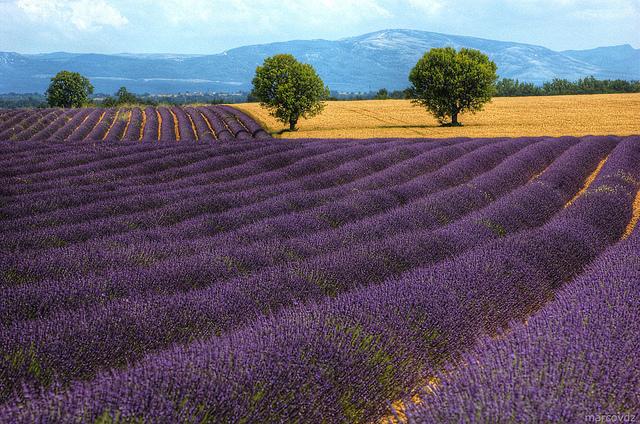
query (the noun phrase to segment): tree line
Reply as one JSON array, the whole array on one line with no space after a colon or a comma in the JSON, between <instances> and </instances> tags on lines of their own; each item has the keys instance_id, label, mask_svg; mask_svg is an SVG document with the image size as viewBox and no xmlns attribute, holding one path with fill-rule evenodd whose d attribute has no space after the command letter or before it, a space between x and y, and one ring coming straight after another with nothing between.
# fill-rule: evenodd
<instances>
[{"instance_id":1,"label":"tree line","mask_svg":"<svg viewBox=\"0 0 640 424\"><path fill-rule=\"evenodd\" d=\"M496 83L496 97L534 96L567 95L590 94L634 93L640 92L640 81L612 80L600 80L591 76L574 81L570 81L566 79L554 79L550 82L546 82L541 86L528 82L522 82L516 79L503 78Z\"/></svg>"},{"instance_id":2,"label":"tree line","mask_svg":"<svg viewBox=\"0 0 640 424\"><path fill-rule=\"evenodd\" d=\"M640 81L632 81L617 79L613 80L607 79L603 80L591 76L573 81L562 79L554 79L541 85L508 78L499 79L496 84L495 97L514 97L537 96L570 95L593 94L607 94L640 93ZM398 99L411 99L411 93L409 89L392 91L382 88L381 90L364 93L346 93L339 95L332 94L329 100L337 101L344 100L375 100Z\"/></svg>"},{"instance_id":3,"label":"tree line","mask_svg":"<svg viewBox=\"0 0 640 424\"><path fill-rule=\"evenodd\" d=\"M591 76L574 81L565 79L555 79L542 85L506 78L500 79L496 84L495 97L551 96L556 95L603 94L628 93L640 93L640 81L598 79ZM232 93L185 93L172 95L142 94L135 94L135 100L131 104L148 106L169 105L184 105L197 103L208 104L222 104L252 102L260 101L250 92ZM411 99L411 93L409 89L399 90L389 90L382 88L376 91L347 93L331 91L327 101L351 101L366 100ZM47 100L46 96L41 93L6 93L0 95L0 108L44 108L52 106ZM124 104L117 92L113 95L97 94L90 96L85 106L106 107L112 107ZM125 86L120 89L127 90Z\"/></svg>"}]
</instances>

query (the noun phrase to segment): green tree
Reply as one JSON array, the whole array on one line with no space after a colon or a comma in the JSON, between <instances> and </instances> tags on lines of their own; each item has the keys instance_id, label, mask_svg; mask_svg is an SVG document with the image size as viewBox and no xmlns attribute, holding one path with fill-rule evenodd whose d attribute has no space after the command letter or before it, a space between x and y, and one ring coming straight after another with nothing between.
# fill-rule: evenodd
<instances>
[{"instance_id":1,"label":"green tree","mask_svg":"<svg viewBox=\"0 0 640 424\"><path fill-rule=\"evenodd\" d=\"M104 98L104 99L101 103L102 106L108 108L116 107L118 105L117 100L117 99L111 96L108 96Z\"/></svg>"},{"instance_id":2,"label":"green tree","mask_svg":"<svg viewBox=\"0 0 640 424\"><path fill-rule=\"evenodd\" d=\"M139 99L132 93L127 90L126 87L121 87L117 92L116 94L117 98L117 103L118 105L125 104L134 104L139 102Z\"/></svg>"},{"instance_id":3,"label":"green tree","mask_svg":"<svg viewBox=\"0 0 640 424\"><path fill-rule=\"evenodd\" d=\"M48 104L52 107L61 107L66 108L77 107L81 107L89 102L89 97L93 92L94 87L87 78L78 73L67 71L61 71L51 79L51 82L46 92Z\"/></svg>"},{"instance_id":4,"label":"green tree","mask_svg":"<svg viewBox=\"0 0 640 424\"><path fill-rule=\"evenodd\" d=\"M259 100L261 105L270 110L271 115L289 126L289 131L295 131L299 118L309 118L320 114L326 105L324 101L329 97L329 90L311 65L300 63L291 54L280 54L265 59L263 65L257 67L255 76L253 80L253 90L252 95Z\"/></svg>"},{"instance_id":5,"label":"green tree","mask_svg":"<svg viewBox=\"0 0 640 424\"><path fill-rule=\"evenodd\" d=\"M495 83L497 79L497 66L484 54L477 50L463 48L458 52L450 47L432 49L421 58L410 73L409 79L412 84L411 91L414 104L426 107L438 120L441 124L456 126L461 125L458 121L458 115L466 111L474 113L483 109L484 104L490 101L495 91ZM450 124L444 124L448 118L452 119Z\"/></svg>"},{"instance_id":6,"label":"green tree","mask_svg":"<svg viewBox=\"0 0 640 424\"><path fill-rule=\"evenodd\" d=\"M383 89L378 90L374 98L377 100L385 100L389 99L389 93L387 89L385 88L381 88Z\"/></svg>"},{"instance_id":7,"label":"green tree","mask_svg":"<svg viewBox=\"0 0 640 424\"><path fill-rule=\"evenodd\" d=\"M127 90L126 87L122 87L115 93L115 97L107 96L101 103L103 107L115 107L123 105L140 104L145 102L132 93Z\"/></svg>"},{"instance_id":8,"label":"green tree","mask_svg":"<svg viewBox=\"0 0 640 424\"><path fill-rule=\"evenodd\" d=\"M520 82L517 78L516 80L505 78L496 83L496 91L495 95L499 97L528 96L542 95L542 90L533 83L525 82Z\"/></svg>"},{"instance_id":9,"label":"green tree","mask_svg":"<svg viewBox=\"0 0 640 424\"><path fill-rule=\"evenodd\" d=\"M551 82L545 82L543 85L543 90L546 95L557 95L576 94L577 90L577 84L565 79L554 78Z\"/></svg>"},{"instance_id":10,"label":"green tree","mask_svg":"<svg viewBox=\"0 0 640 424\"><path fill-rule=\"evenodd\" d=\"M519 81L507 78L504 78L496 83L496 95L500 97L505 97L516 96L519 94L518 90L519 86Z\"/></svg>"}]
</instances>

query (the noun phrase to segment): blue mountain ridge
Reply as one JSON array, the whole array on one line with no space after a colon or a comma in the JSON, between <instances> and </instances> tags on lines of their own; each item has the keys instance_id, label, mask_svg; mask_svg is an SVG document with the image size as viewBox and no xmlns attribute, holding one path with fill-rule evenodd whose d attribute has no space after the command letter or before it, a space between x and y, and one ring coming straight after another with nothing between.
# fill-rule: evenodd
<instances>
[{"instance_id":1,"label":"blue mountain ridge","mask_svg":"<svg viewBox=\"0 0 640 424\"><path fill-rule=\"evenodd\" d=\"M385 87L391 90L407 88L407 74L422 55L431 48L449 46L457 48L467 47L481 50L497 63L499 76L539 84L557 77L573 80L591 75L603 79L640 80L640 50L627 45L581 50L557 51L535 45L413 30L390 29L338 40L300 40L239 47L214 55L148 54L83 54L62 52L28 55L0 51L0 92L43 92L54 74L63 69L79 72L90 78L97 92L113 93L122 85L137 93L168 93L208 91L230 92L250 89L255 69L266 57L279 53L291 53L304 62L311 63L332 90L343 92L366 92Z\"/></svg>"}]
</instances>

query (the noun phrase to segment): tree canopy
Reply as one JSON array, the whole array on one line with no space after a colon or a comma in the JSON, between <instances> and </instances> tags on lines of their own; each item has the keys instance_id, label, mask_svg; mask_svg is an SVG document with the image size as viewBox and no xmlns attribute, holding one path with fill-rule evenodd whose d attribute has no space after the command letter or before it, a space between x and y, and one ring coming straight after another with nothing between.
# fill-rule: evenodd
<instances>
[{"instance_id":1,"label":"tree canopy","mask_svg":"<svg viewBox=\"0 0 640 424\"><path fill-rule=\"evenodd\" d=\"M409 79L412 84L411 91L414 103L425 107L444 125L461 125L458 121L458 115L464 112L470 112L474 113L481 110L494 94L497 77L497 66L484 54L477 50L464 48L458 51L450 47L432 49L421 58L410 73ZM445 123L449 118L452 123Z\"/></svg>"},{"instance_id":2,"label":"tree canopy","mask_svg":"<svg viewBox=\"0 0 640 424\"><path fill-rule=\"evenodd\" d=\"M309 118L320 114L326 105L324 101L329 97L329 90L311 65L298 62L291 54L280 54L265 59L262 66L257 67L255 76L253 80L253 90L252 95L259 100L262 106L270 110L271 115L289 126L289 130L294 131L300 117Z\"/></svg>"},{"instance_id":3,"label":"tree canopy","mask_svg":"<svg viewBox=\"0 0 640 424\"><path fill-rule=\"evenodd\" d=\"M94 87L87 78L78 73L67 71L61 71L51 79L51 82L46 92L47 100L48 104L52 107L61 107L66 108L77 107L81 107L89 102L89 97L93 92Z\"/></svg>"},{"instance_id":4,"label":"tree canopy","mask_svg":"<svg viewBox=\"0 0 640 424\"><path fill-rule=\"evenodd\" d=\"M102 105L106 107L113 107L128 104L135 104L144 103L136 95L130 92L123 86L116 92L115 97L108 97L103 100Z\"/></svg>"}]
</instances>

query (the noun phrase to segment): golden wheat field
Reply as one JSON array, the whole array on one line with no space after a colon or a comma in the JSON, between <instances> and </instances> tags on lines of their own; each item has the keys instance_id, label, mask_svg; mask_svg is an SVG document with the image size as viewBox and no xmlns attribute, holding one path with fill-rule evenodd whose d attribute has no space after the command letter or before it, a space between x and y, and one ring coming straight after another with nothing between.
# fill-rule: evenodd
<instances>
[{"instance_id":1,"label":"golden wheat field","mask_svg":"<svg viewBox=\"0 0 640 424\"><path fill-rule=\"evenodd\" d=\"M328 102L323 115L299 122L299 132L276 134L285 128L256 103L234 105L252 116L277 136L288 138L361 138L384 137L472 137L592 135L625 135L640 134L640 94L624 94L502 98L496 98L477 114L462 115L461 120L463 127L440 127L438 123L425 109L413 105L408 100L384 100Z\"/></svg>"}]
</instances>

